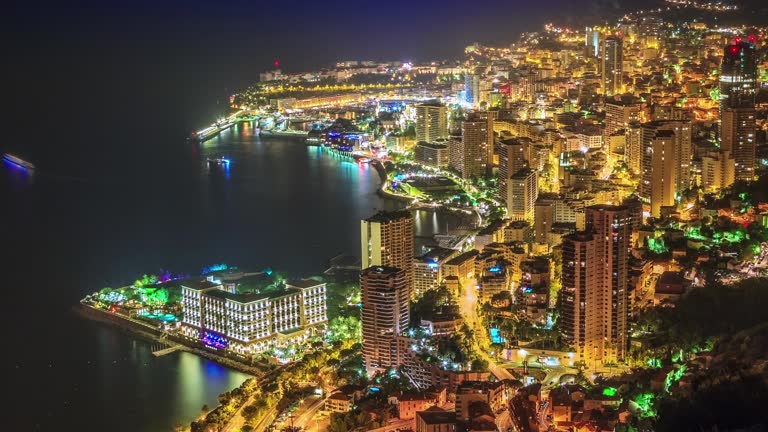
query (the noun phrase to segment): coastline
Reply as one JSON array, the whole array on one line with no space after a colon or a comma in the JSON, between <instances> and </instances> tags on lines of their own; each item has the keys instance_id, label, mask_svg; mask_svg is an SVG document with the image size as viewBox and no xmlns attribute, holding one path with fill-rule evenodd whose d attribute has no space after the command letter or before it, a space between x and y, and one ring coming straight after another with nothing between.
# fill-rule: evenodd
<instances>
[{"instance_id":1,"label":"coastline","mask_svg":"<svg viewBox=\"0 0 768 432\"><path fill-rule=\"evenodd\" d=\"M381 197L411 204L414 202L414 198L407 197L389 192L386 187L389 180L387 172L382 163L377 160L370 162L370 165L374 167L379 175L381 181L381 185L377 189L377 194Z\"/></svg>"},{"instance_id":2,"label":"coastline","mask_svg":"<svg viewBox=\"0 0 768 432\"><path fill-rule=\"evenodd\" d=\"M189 346L184 338L169 334L162 340L163 332L148 325L141 324L133 320L80 303L72 307L71 311L80 317L113 327L130 336L140 338L152 342L159 342L164 343L171 342L180 346L179 350L191 353L215 362L221 365L253 377L261 377L266 372L259 368L255 367L194 347Z\"/></svg>"}]
</instances>

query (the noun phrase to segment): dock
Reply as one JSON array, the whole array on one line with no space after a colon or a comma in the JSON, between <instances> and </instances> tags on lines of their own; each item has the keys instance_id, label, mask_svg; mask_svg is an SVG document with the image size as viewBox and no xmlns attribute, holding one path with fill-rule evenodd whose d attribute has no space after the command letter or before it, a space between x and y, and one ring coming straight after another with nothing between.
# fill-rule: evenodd
<instances>
[{"instance_id":1,"label":"dock","mask_svg":"<svg viewBox=\"0 0 768 432\"><path fill-rule=\"evenodd\" d=\"M159 357L165 355L170 354L179 350L183 350L184 346L180 344L169 345L165 344L156 344L152 346L152 353L155 357Z\"/></svg>"}]
</instances>

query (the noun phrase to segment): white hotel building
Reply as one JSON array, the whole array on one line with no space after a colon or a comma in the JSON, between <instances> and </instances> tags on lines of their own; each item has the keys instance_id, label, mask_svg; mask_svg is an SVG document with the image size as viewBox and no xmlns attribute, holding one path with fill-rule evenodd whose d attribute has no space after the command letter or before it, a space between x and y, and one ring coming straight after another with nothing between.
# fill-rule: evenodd
<instances>
[{"instance_id":1,"label":"white hotel building","mask_svg":"<svg viewBox=\"0 0 768 432\"><path fill-rule=\"evenodd\" d=\"M183 310L182 331L185 336L195 339L212 348L229 350L244 355L257 354L269 348L282 346L292 343L300 343L307 339L320 325L327 323L326 308L326 284L309 279L286 282L286 289L258 294L236 294L226 291L222 284L206 280L182 284L182 306Z\"/></svg>"}]
</instances>

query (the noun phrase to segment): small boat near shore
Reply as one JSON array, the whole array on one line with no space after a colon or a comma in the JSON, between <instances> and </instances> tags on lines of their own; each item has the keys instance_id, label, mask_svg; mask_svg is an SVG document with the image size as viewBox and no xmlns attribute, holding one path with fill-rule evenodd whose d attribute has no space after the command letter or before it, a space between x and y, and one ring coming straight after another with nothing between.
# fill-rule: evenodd
<instances>
[{"instance_id":1,"label":"small boat near shore","mask_svg":"<svg viewBox=\"0 0 768 432\"><path fill-rule=\"evenodd\" d=\"M231 163L230 159L222 157L218 158L208 158L208 163L212 165L216 165L227 166Z\"/></svg>"},{"instance_id":2,"label":"small boat near shore","mask_svg":"<svg viewBox=\"0 0 768 432\"><path fill-rule=\"evenodd\" d=\"M22 168L31 170L35 170L35 165L9 153L3 154L3 160Z\"/></svg>"}]
</instances>

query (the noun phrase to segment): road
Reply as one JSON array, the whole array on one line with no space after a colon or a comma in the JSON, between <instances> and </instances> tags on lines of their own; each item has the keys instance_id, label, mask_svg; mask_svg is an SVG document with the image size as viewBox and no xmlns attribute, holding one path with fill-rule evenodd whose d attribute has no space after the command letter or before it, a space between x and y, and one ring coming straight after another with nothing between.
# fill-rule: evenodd
<instances>
[{"instance_id":1,"label":"road","mask_svg":"<svg viewBox=\"0 0 768 432\"><path fill-rule=\"evenodd\" d=\"M550 401L546 400L541 403L539 410L538 418L539 424L539 431L547 431L549 428L549 423L547 420L547 415L549 412L550 407L548 402Z\"/></svg>"},{"instance_id":2,"label":"road","mask_svg":"<svg viewBox=\"0 0 768 432\"><path fill-rule=\"evenodd\" d=\"M485 331L477 314L477 305L478 301L477 292L477 280L471 277L464 286L459 301L460 311L463 316L466 323L473 329L475 336L475 352L488 363L490 372L499 380L514 379L514 376L504 368L498 366L493 358L490 357L486 352L481 349L479 344L477 344L477 339L486 339Z\"/></svg>"},{"instance_id":3,"label":"road","mask_svg":"<svg viewBox=\"0 0 768 432\"><path fill-rule=\"evenodd\" d=\"M510 429L517 430L517 428L512 419L510 413L509 409L502 412L496 416L495 420L497 427L499 431L505 432Z\"/></svg>"},{"instance_id":4,"label":"road","mask_svg":"<svg viewBox=\"0 0 768 432\"><path fill-rule=\"evenodd\" d=\"M307 399L304 404L302 404L296 412L293 425L297 427L300 427L304 430L309 430L312 425L312 420L317 413L324 405L326 398L314 396Z\"/></svg>"}]
</instances>

